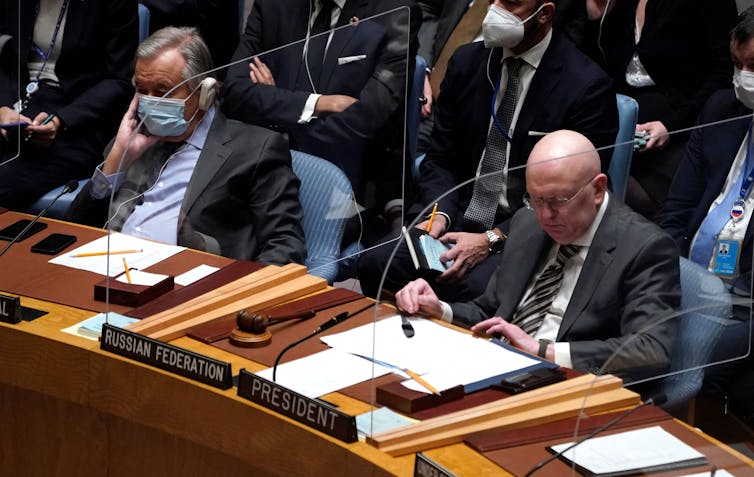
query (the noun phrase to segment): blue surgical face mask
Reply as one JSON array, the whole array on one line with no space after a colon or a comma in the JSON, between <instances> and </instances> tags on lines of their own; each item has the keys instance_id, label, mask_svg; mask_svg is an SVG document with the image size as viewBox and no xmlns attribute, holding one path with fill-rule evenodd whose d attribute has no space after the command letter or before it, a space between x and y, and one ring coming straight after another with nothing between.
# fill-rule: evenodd
<instances>
[{"instance_id":1,"label":"blue surgical face mask","mask_svg":"<svg viewBox=\"0 0 754 477\"><path fill-rule=\"evenodd\" d=\"M189 123L193 120L197 113L199 108L187 122L184 117L185 104L187 99L196 92L198 86L185 99L164 98L153 96L138 94L139 101L137 113L149 133L155 136L178 136L184 133L188 127Z\"/></svg>"}]
</instances>

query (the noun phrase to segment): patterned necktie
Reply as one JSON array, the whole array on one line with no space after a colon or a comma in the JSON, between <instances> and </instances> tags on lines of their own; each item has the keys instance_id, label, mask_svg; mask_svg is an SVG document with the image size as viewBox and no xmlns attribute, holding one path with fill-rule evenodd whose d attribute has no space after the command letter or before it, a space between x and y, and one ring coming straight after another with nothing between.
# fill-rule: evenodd
<instances>
[{"instance_id":1,"label":"patterned necktie","mask_svg":"<svg viewBox=\"0 0 754 477\"><path fill-rule=\"evenodd\" d=\"M464 216L465 221L470 223L472 229L488 230L492 228L504 179L503 175L499 173L477 179L475 183L472 198ZM496 117L502 130L509 132L516 106L520 81L519 70L524 61L518 58L508 57L505 61L508 73L508 78L503 99L496 113ZM485 150L480 171L480 176L493 172L500 172L504 170L507 157L507 140L494 121L488 133Z\"/></svg>"},{"instance_id":2,"label":"patterned necktie","mask_svg":"<svg viewBox=\"0 0 754 477\"><path fill-rule=\"evenodd\" d=\"M510 323L520 327L528 334L533 336L540 327L560 288L563 276L563 269L566 262L577 253L580 247L575 245L560 246L555 261L546 267L546 268L536 280L529 295L519 306Z\"/></svg>"}]
</instances>

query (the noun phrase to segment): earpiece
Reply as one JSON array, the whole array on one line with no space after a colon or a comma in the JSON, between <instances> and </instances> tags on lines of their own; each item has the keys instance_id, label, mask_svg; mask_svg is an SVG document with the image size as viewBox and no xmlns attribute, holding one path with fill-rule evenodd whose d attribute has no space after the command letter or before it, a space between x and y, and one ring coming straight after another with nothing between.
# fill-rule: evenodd
<instances>
[{"instance_id":1,"label":"earpiece","mask_svg":"<svg viewBox=\"0 0 754 477\"><path fill-rule=\"evenodd\" d=\"M214 102L215 98L217 94L217 82L215 78L207 77L200 82L200 94L198 106L200 110L207 111L211 107Z\"/></svg>"}]
</instances>

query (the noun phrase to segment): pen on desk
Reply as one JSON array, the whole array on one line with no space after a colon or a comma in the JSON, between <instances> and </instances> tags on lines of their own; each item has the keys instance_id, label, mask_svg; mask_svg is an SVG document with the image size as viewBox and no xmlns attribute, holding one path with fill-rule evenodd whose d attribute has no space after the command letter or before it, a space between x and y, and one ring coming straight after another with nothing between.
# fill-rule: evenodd
<instances>
[{"instance_id":1,"label":"pen on desk","mask_svg":"<svg viewBox=\"0 0 754 477\"><path fill-rule=\"evenodd\" d=\"M438 207L438 203L436 202L433 207L432 213L431 214L426 228L426 232L430 232L433 222L437 212Z\"/></svg>"},{"instance_id":2,"label":"pen on desk","mask_svg":"<svg viewBox=\"0 0 754 477\"><path fill-rule=\"evenodd\" d=\"M47 124L53 120L56 116L54 113L53 114L49 114L46 118L40 125L41 126L43 126Z\"/></svg>"},{"instance_id":3,"label":"pen on desk","mask_svg":"<svg viewBox=\"0 0 754 477\"><path fill-rule=\"evenodd\" d=\"M125 275L128 283L131 284L132 282L128 265L127 264L126 259L124 256L122 259L125 272Z\"/></svg>"},{"instance_id":4,"label":"pen on desk","mask_svg":"<svg viewBox=\"0 0 754 477\"><path fill-rule=\"evenodd\" d=\"M76 258L89 257L109 255L122 254L138 253L143 252L143 249L130 249L126 250L104 251L82 253L71 255L72 258Z\"/></svg>"},{"instance_id":5,"label":"pen on desk","mask_svg":"<svg viewBox=\"0 0 754 477\"><path fill-rule=\"evenodd\" d=\"M418 383L425 388L434 394L440 396L440 392L433 386L416 373L406 368L403 368L403 371L407 374Z\"/></svg>"}]
</instances>

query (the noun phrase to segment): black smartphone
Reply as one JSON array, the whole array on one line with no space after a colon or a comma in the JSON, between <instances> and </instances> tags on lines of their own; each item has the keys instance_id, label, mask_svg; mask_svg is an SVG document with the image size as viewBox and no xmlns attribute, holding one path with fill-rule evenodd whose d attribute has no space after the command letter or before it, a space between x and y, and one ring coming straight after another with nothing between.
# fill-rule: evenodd
<instances>
[{"instance_id":1,"label":"black smartphone","mask_svg":"<svg viewBox=\"0 0 754 477\"><path fill-rule=\"evenodd\" d=\"M75 236L71 235L56 233L52 233L31 247L31 251L34 253L53 255L59 253L72 244L76 242L77 238Z\"/></svg>"},{"instance_id":2,"label":"black smartphone","mask_svg":"<svg viewBox=\"0 0 754 477\"><path fill-rule=\"evenodd\" d=\"M31 220L26 219L22 219L0 230L0 240L4 240L8 241L12 240L21 233L24 228L27 227ZM18 242L22 241L47 227L47 223L37 222L22 236L18 240Z\"/></svg>"},{"instance_id":3,"label":"black smartphone","mask_svg":"<svg viewBox=\"0 0 754 477\"><path fill-rule=\"evenodd\" d=\"M512 394L515 394L533 389L564 380L565 378L565 372L559 368L541 368L530 372L526 372L509 378L503 379L500 383L493 385L493 387Z\"/></svg>"}]
</instances>

